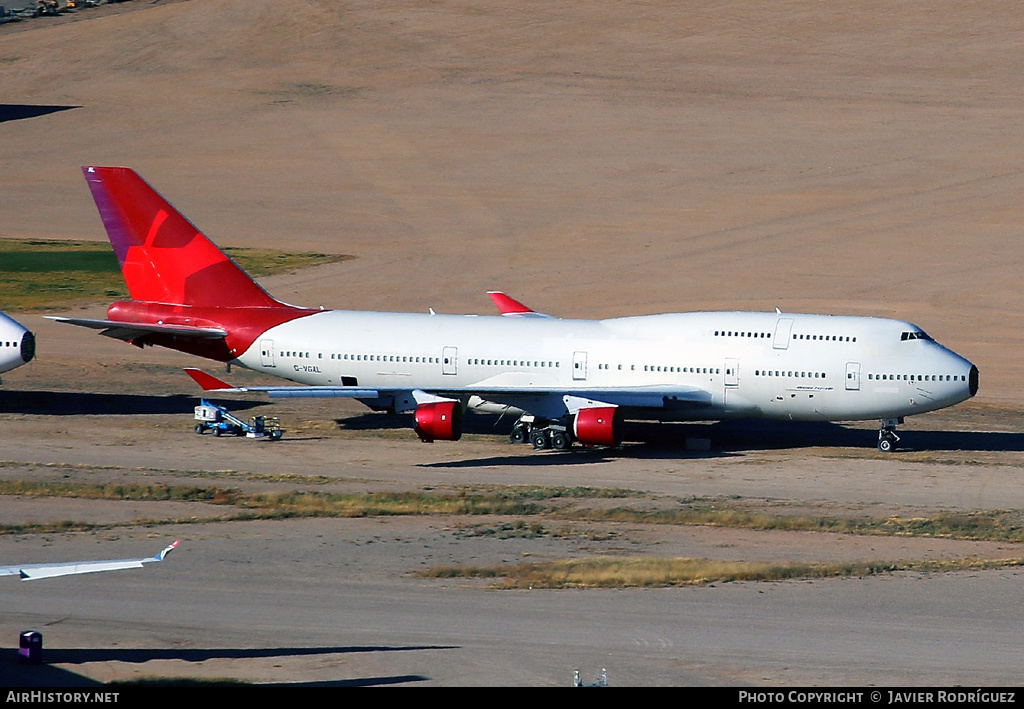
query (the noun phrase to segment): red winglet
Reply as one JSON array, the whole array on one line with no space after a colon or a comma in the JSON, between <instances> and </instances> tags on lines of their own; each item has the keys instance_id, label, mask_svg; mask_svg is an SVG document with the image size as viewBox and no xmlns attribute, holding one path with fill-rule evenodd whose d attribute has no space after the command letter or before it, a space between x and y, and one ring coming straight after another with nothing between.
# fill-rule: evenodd
<instances>
[{"instance_id":1,"label":"red winglet","mask_svg":"<svg viewBox=\"0 0 1024 709\"><path fill-rule=\"evenodd\" d=\"M217 378L199 369L193 368L185 368L184 370L203 390L210 391L225 390L236 389L232 385L228 384Z\"/></svg>"},{"instance_id":2,"label":"red winglet","mask_svg":"<svg viewBox=\"0 0 1024 709\"><path fill-rule=\"evenodd\" d=\"M503 316L504 315L510 315L536 312L518 301L501 292L491 290L488 294Z\"/></svg>"}]
</instances>

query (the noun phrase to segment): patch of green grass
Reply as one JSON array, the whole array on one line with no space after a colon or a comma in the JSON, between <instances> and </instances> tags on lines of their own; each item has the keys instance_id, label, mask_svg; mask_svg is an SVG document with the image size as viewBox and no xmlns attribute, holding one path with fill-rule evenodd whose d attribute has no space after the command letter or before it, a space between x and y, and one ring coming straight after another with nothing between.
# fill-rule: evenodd
<instances>
[{"instance_id":1,"label":"patch of green grass","mask_svg":"<svg viewBox=\"0 0 1024 709\"><path fill-rule=\"evenodd\" d=\"M75 248L62 251L0 251L0 273L45 273L55 271L71 271L95 274L108 273L120 273L114 252L108 250L88 250Z\"/></svg>"},{"instance_id":2,"label":"patch of green grass","mask_svg":"<svg viewBox=\"0 0 1024 709\"><path fill-rule=\"evenodd\" d=\"M96 242L43 240L0 239L0 310L17 312L48 311L67 308L72 304L123 299L129 297L115 255L109 246ZM255 278L353 258L349 256L318 253L290 253L266 249L224 248L225 252L244 270Z\"/></svg>"}]
</instances>

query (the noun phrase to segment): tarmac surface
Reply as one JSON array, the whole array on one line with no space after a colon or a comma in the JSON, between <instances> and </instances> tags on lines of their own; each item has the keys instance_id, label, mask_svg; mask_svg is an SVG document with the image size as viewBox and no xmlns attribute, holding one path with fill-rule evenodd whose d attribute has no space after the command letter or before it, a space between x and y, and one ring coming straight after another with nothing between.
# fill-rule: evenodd
<instances>
[{"instance_id":1,"label":"tarmac surface","mask_svg":"<svg viewBox=\"0 0 1024 709\"><path fill-rule=\"evenodd\" d=\"M280 415L287 437L273 444L192 434L193 384L180 370L198 361L166 350L140 349L0 305L38 334L38 360L5 375L0 392L0 481L156 482L262 490L415 491L493 485L587 486L641 490L652 504L671 506L695 496L819 516L926 516L941 511L1024 510L1021 358L1024 189L1020 76L1024 75L1024 20L1014 2L865 3L829 8L808 1L697 3L343 3L309 0L180 0L0 26L1 238L105 239L78 165L125 164L135 168L218 244L346 253L355 259L261 280L270 293L290 303L379 310L490 312L486 290L506 290L529 305L559 316L600 317L682 310L750 308L909 318L981 368L981 393L963 406L907 420L903 449L887 457L875 451L877 422L844 425L726 424L683 427L634 424L622 449L539 454L507 443L507 421L475 416L463 442L422 445L403 418L370 413L352 402L228 402L247 414ZM614 554L798 561L1023 558L1015 543L613 523L577 524L559 534L503 537L478 532L518 519L429 516L217 522L222 506L192 502L130 502L0 495L0 521L6 526L71 520L100 525L86 532L0 534L0 563L146 556L179 537L183 544L164 563L133 571L32 582L5 580L0 610L0 644L13 648L20 630L42 631L47 665L27 668L0 651L1 686L77 686L143 677L214 678L289 685L564 686L607 669L610 685L1019 685L1024 568L653 589L494 590L484 581L423 578L416 571L449 564L484 565ZM76 302L72 293L61 313L103 316L105 304ZM711 452L687 451L686 437L710 438Z\"/></svg>"}]
</instances>

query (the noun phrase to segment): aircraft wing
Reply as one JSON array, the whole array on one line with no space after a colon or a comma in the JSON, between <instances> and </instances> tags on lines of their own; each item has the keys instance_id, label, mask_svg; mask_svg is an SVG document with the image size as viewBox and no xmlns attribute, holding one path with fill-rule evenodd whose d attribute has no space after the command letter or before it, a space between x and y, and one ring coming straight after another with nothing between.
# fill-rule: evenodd
<instances>
[{"instance_id":1,"label":"aircraft wing","mask_svg":"<svg viewBox=\"0 0 1024 709\"><path fill-rule=\"evenodd\" d=\"M274 398L314 398L337 397L364 399L375 399L382 396L402 394L419 403L442 397L458 398L475 395L490 401L523 409L539 415L554 416L592 406L619 406L633 408L698 408L711 405L712 399L711 392L695 387L673 385L661 386L601 387L554 389L544 386L473 385L466 387L432 389L428 392L396 388L362 388L350 386L304 386L300 385L278 386L235 387L199 369L185 368L186 372L206 391L225 393L263 392Z\"/></svg>"},{"instance_id":2,"label":"aircraft wing","mask_svg":"<svg viewBox=\"0 0 1024 709\"><path fill-rule=\"evenodd\" d=\"M672 407L672 403L696 405L710 405L712 398L710 392L694 387L669 385L665 386L597 387L555 391L549 388L533 387L525 387L512 389L499 387L469 387L465 393L476 394L486 399L503 403L522 398L534 398L545 395L556 396L565 402L570 411L590 405L610 405L640 408L659 408ZM458 390L452 390L451 394L459 394Z\"/></svg>"},{"instance_id":3,"label":"aircraft wing","mask_svg":"<svg viewBox=\"0 0 1024 709\"><path fill-rule=\"evenodd\" d=\"M227 383L202 370L195 368L185 368L184 371L201 387L206 391L221 393L237 393L258 392L265 393L275 398L322 398L333 397L369 399L376 398L382 394L382 390L347 386L305 386L297 385L275 386L247 386L237 387Z\"/></svg>"},{"instance_id":4,"label":"aircraft wing","mask_svg":"<svg viewBox=\"0 0 1024 709\"><path fill-rule=\"evenodd\" d=\"M102 335L130 342L144 336L153 334L186 336L204 339L217 339L227 337L227 331L219 328L191 327L187 326L144 323L135 323L105 320L86 319L57 316L45 316L49 319L69 324L100 330Z\"/></svg>"},{"instance_id":5,"label":"aircraft wing","mask_svg":"<svg viewBox=\"0 0 1024 709\"><path fill-rule=\"evenodd\" d=\"M179 545L180 539L165 548L156 556L145 558L71 562L64 562L0 566L0 576L18 575L24 580L35 580L54 577L135 568L140 568L146 563L163 561L165 557Z\"/></svg>"}]
</instances>

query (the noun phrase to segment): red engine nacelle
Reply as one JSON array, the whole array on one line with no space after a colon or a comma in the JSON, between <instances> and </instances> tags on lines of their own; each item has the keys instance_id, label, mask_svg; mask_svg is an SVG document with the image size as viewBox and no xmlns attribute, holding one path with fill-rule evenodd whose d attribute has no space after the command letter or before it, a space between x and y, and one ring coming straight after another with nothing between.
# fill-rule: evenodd
<instances>
[{"instance_id":1,"label":"red engine nacelle","mask_svg":"<svg viewBox=\"0 0 1024 709\"><path fill-rule=\"evenodd\" d=\"M589 445L618 446L622 441L623 416L620 408L615 407L590 408L580 409L574 419L573 428L576 439L582 444Z\"/></svg>"},{"instance_id":2,"label":"red engine nacelle","mask_svg":"<svg viewBox=\"0 0 1024 709\"><path fill-rule=\"evenodd\" d=\"M435 440L459 440L462 433L462 410L458 401L440 401L430 403L420 404L416 409L414 430L423 442L431 443Z\"/></svg>"}]
</instances>

